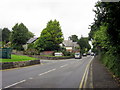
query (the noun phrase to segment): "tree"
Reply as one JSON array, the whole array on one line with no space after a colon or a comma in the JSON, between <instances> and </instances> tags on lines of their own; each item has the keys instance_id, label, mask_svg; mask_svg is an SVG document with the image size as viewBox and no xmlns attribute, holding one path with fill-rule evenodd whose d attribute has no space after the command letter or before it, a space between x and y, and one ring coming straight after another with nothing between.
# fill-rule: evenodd
<instances>
[{"instance_id":1,"label":"tree","mask_svg":"<svg viewBox=\"0 0 120 90\"><path fill-rule=\"evenodd\" d=\"M93 50L98 52L99 51L100 56L101 54L102 59L101 59L102 61L115 75L120 76L120 17L119 19L120 11L120 2L97 2L95 6L96 8L96 10L94 10L95 14L96 14L95 17L93 25L91 25L91 30L89 34L89 37L92 41L93 39L93 48L94 46Z\"/></svg>"},{"instance_id":2,"label":"tree","mask_svg":"<svg viewBox=\"0 0 120 90\"><path fill-rule=\"evenodd\" d=\"M11 32L8 28L4 28L2 31L2 41L5 43L9 42Z\"/></svg>"},{"instance_id":3,"label":"tree","mask_svg":"<svg viewBox=\"0 0 120 90\"><path fill-rule=\"evenodd\" d=\"M32 32L28 31L28 37L31 38L35 36Z\"/></svg>"},{"instance_id":4,"label":"tree","mask_svg":"<svg viewBox=\"0 0 120 90\"><path fill-rule=\"evenodd\" d=\"M0 43L2 40L2 29L0 27Z\"/></svg>"},{"instance_id":5,"label":"tree","mask_svg":"<svg viewBox=\"0 0 120 90\"><path fill-rule=\"evenodd\" d=\"M78 43L80 47L82 53L88 52L91 48L91 47L88 41L88 38L82 37L78 40Z\"/></svg>"},{"instance_id":6,"label":"tree","mask_svg":"<svg viewBox=\"0 0 120 90\"><path fill-rule=\"evenodd\" d=\"M22 23L18 24L18 23L12 28L11 39L12 47L17 50L23 50L23 49L22 45L26 43L33 35L30 35L30 33L25 25Z\"/></svg>"},{"instance_id":7,"label":"tree","mask_svg":"<svg viewBox=\"0 0 120 90\"><path fill-rule=\"evenodd\" d=\"M44 51L45 50L46 51L59 50L60 48L59 44L62 43L63 39L63 36L59 22L56 20L52 21L51 19L47 24L46 28L42 30L44 31L41 32L41 34L38 40L37 40L35 44L35 48L39 49L40 51Z\"/></svg>"},{"instance_id":8,"label":"tree","mask_svg":"<svg viewBox=\"0 0 120 90\"><path fill-rule=\"evenodd\" d=\"M68 38L70 38L70 40L74 41L72 42L77 42L78 40L78 36L76 35L72 35Z\"/></svg>"}]
</instances>

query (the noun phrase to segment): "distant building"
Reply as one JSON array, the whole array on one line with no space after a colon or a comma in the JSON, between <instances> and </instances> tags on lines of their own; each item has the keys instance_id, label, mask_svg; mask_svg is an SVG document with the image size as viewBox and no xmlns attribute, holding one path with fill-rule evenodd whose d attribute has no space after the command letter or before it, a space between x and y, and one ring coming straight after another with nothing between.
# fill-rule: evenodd
<instances>
[{"instance_id":1,"label":"distant building","mask_svg":"<svg viewBox=\"0 0 120 90\"><path fill-rule=\"evenodd\" d=\"M24 46L23 44L23 47L26 51L28 49L28 45L35 42L38 38L39 37L33 37L35 38L30 38Z\"/></svg>"},{"instance_id":2,"label":"distant building","mask_svg":"<svg viewBox=\"0 0 120 90\"><path fill-rule=\"evenodd\" d=\"M74 42L71 40L64 40L62 44L60 45L63 46L65 48L66 48L67 51L72 52L80 51L80 48L78 44L76 43L78 42Z\"/></svg>"}]
</instances>

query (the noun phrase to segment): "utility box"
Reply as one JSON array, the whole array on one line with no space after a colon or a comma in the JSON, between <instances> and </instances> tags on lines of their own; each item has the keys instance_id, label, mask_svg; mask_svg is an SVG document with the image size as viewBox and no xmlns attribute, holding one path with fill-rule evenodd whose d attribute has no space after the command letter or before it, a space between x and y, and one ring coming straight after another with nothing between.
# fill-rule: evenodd
<instances>
[{"instance_id":1,"label":"utility box","mask_svg":"<svg viewBox=\"0 0 120 90\"><path fill-rule=\"evenodd\" d=\"M11 59L11 56L12 48L0 48L0 58Z\"/></svg>"}]
</instances>

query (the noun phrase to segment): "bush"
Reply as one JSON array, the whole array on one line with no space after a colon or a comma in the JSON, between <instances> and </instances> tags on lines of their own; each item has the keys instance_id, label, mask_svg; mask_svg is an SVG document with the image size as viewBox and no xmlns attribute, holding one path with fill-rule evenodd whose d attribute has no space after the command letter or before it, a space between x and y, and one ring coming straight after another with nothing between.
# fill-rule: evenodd
<instances>
[{"instance_id":1,"label":"bush","mask_svg":"<svg viewBox=\"0 0 120 90\"><path fill-rule=\"evenodd\" d=\"M23 54L28 55L40 55L39 51L35 49L28 49L24 51Z\"/></svg>"},{"instance_id":2,"label":"bush","mask_svg":"<svg viewBox=\"0 0 120 90\"><path fill-rule=\"evenodd\" d=\"M119 57L116 55L114 55L113 51L109 51L111 50L108 51L101 54L101 59L100 59L105 66L108 67L109 70L113 72L114 75L115 73L115 75L120 77L120 64Z\"/></svg>"},{"instance_id":3,"label":"bush","mask_svg":"<svg viewBox=\"0 0 120 90\"><path fill-rule=\"evenodd\" d=\"M73 58L74 55L75 54L67 51L62 51L63 55L66 56L72 56Z\"/></svg>"},{"instance_id":4,"label":"bush","mask_svg":"<svg viewBox=\"0 0 120 90\"><path fill-rule=\"evenodd\" d=\"M29 45L28 43L28 49L34 49L34 43L30 43Z\"/></svg>"}]
</instances>

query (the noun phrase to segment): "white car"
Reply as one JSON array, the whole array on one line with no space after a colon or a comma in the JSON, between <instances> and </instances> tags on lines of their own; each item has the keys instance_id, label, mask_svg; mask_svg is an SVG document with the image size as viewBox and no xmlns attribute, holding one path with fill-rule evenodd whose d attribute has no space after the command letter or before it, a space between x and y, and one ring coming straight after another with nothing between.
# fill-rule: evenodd
<instances>
[{"instance_id":1,"label":"white car","mask_svg":"<svg viewBox=\"0 0 120 90\"><path fill-rule=\"evenodd\" d=\"M80 59L81 58L81 54L79 53L75 53L75 59Z\"/></svg>"},{"instance_id":2,"label":"white car","mask_svg":"<svg viewBox=\"0 0 120 90\"><path fill-rule=\"evenodd\" d=\"M56 51L55 56L63 56L63 53L61 52L57 52Z\"/></svg>"}]
</instances>

